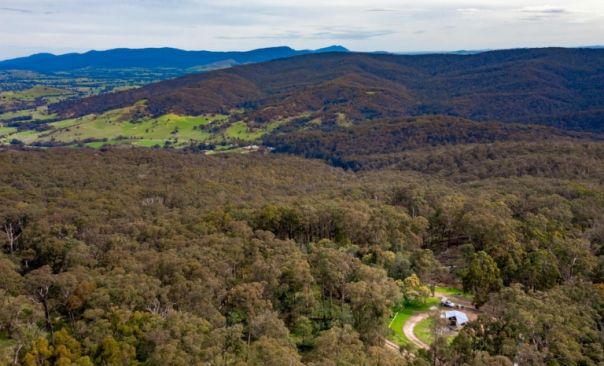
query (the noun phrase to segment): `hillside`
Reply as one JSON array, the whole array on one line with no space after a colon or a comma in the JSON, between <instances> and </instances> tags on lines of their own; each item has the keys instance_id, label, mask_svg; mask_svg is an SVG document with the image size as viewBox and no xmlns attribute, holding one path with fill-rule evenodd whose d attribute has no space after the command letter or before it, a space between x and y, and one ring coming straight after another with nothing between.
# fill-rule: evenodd
<instances>
[{"instance_id":1,"label":"hillside","mask_svg":"<svg viewBox=\"0 0 604 366\"><path fill-rule=\"evenodd\" d=\"M385 170L347 172L316 161L279 155L257 156L226 155L208 156L175 151L132 149L0 149L0 275L0 363L8 365L265 365L321 366L326 365L408 366L430 365L430 354L438 354L440 365L513 365L511 360L532 358L534 365L598 365L604 361L601 333L604 272L604 200L602 144L570 143L535 149L532 154L500 159L519 146L512 143L491 144L485 149L467 146L441 148L407 157L401 171ZM396 340L388 326L396 312L427 300L428 285L437 282L466 290L483 315L459 332L453 341L440 337L428 354L402 344L402 354L383 347L385 338ZM446 178L457 171L453 163L461 154L446 154L453 149L469 149L464 159L478 175L470 183ZM501 161L500 166L530 166L521 176L490 168ZM572 174L573 164L581 159L583 174ZM441 165L438 172L428 168L431 160Z\"/></svg>"},{"instance_id":2,"label":"hillside","mask_svg":"<svg viewBox=\"0 0 604 366\"><path fill-rule=\"evenodd\" d=\"M440 151L436 147L469 146L488 146L494 143L517 143L523 146L537 141L546 145L567 141L602 141L604 137L600 134L578 133L542 126L526 125L511 123L484 123L452 117L426 117L375 121L327 131L319 129L297 129L293 126L288 126L264 137L264 143L274 148L276 152L298 155L309 158L322 159L334 165L354 169L371 169L387 167L408 168L409 155L412 150ZM458 161L473 161L466 157ZM492 156L492 160L496 160L496 156ZM505 149L507 156L510 152Z\"/></svg>"},{"instance_id":3,"label":"hillside","mask_svg":"<svg viewBox=\"0 0 604 366\"><path fill-rule=\"evenodd\" d=\"M0 92L0 100L6 111L0 115L0 268L0 360L0 364L49 365L346 365L388 366L453 365L511 365L516 361L537 365L596 365L604 362L601 332L604 304L604 132L599 118L602 54L593 51L551 49L506 51L467 56L453 55L404 56L333 53L303 56L189 76L136 89L76 100L72 89L53 87L54 79L25 90ZM442 323L438 297L455 293L464 296L461 309L479 316L456 331ZM411 329L417 336L422 328L430 351L417 350L404 331L417 308L434 313ZM78 93L94 93L94 80L86 80L88 89Z\"/></svg>"},{"instance_id":4,"label":"hillside","mask_svg":"<svg viewBox=\"0 0 604 366\"><path fill-rule=\"evenodd\" d=\"M130 106L142 100L146 101L148 113L155 116L171 113L183 115L198 115L210 113L226 113L233 109L244 109L243 119L248 122L263 123L308 113L324 125L332 125L338 122L355 123L367 120L430 114L456 116L479 121L534 123L575 130L600 131L604 130L604 93L604 50L551 48L497 51L468 55L428 55L406 56L376 54L334 53L307 55L183 77L146 86L142 88L53 105L50 110L64 117L76 117Z\"/></svg>"}]
</instances>

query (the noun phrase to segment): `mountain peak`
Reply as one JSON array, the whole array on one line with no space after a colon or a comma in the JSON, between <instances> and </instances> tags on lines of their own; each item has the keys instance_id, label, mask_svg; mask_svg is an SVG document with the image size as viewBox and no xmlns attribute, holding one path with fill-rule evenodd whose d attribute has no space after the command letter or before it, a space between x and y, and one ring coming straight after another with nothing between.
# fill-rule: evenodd
<instances>
[{"instance_id":1,"label":"mountain peak","mask_svg":"<svg viewBox=\"0 0 604 366\"><path fill-rule=\"evenodd\" d=\"M348 52L350 51L346 48L340 45L334 45L327 47L318 49L314 52L318 53L335 52Z\"/></svg>"}]
</instances>

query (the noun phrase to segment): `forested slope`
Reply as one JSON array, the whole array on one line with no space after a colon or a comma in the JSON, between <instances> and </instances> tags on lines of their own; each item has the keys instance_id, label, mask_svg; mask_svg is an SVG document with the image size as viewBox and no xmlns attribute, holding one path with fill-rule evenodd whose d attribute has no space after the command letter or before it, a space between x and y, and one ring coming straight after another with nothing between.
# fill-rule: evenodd
<instances>
[{"instance_id":1,"label":"forested slope","mask_svg":"<svg viewBox=\"0 0 604 366\"><path fill-rule=\"evenodd\" d=\"M545 148L542 152L540 148L532 148L525 155L538 155L543 152L552 153L550 146L555 147L558 143L569 141L574 147L576 142L590 143L604 140L604 135L592 133L576 133L547 127L517 124L485 123L457 118L447 117L424 116L416 118L382 120L350 126L330 128L301 129L295 124L278 129L264 138L263 143L273 148L279 153L299 155L309 158L323 159L333 165L356 170L402 166L406 164L417 164L417 160L406 158L416 150L421 150L429 154L459 145L469 145L479 149L489 149L491 144L497 142L518 147L516 152L509 148L504 154L521 155L532 143ZM455 159L470 170L474 162L471 157ZM579 156L572 153L568 153L556 158L580 160ZM522 165L522 158L512 162L518 166ZM489 157L494 160L501 154L496 154ZM467 150L467 147L461 147L457 150ZM436 146L442 149L435 150Z\"/></svg>"},{"instance_id":2,"label":"forested slope","mask_svg":"<svg viewBox=\"0 0 604 366\"><path fill-rule=\"evenodd\" d=\"M333 123L340 116L351 122L427 114L456 116L482 121L494 121L542 124L576 130L602 131L604 111L604 50L551 48L496 51L470 55L433 55L407 56L349 53L331 53L296 57L184 77L147 86L143 88L54 105L50 109L64 117L81 116L129 106L146 99L150 115L170 113L197 115L208 113L226 113L235 108L245 108L245 121L267 122L308 113L326 123Z\"/></svg>"},{"instance_id":3,"label":"forested slope","mask_svg":"<svg viewBox=\"0 0 604 366\"><path fill-rule=\"evenodd\" d=\"M413 150L397 169L349 172L315 161L277 155L205 156L180 152L128 149L91 150L87 149L0 150L0 274L0 363L104 365L430 365L510 365L514 362L537 365L596 365L604 362L601 321L604 298L604 225L601 145L570 140L533 155L529 170L494 173L488 169L498 155L507 156L512 143L442 147L472 156L472 164L479 173L459 179L459 164L442 161L435 171L424 162L441 153ZM402 281L415 273L426 284L437 282L465 286L484 313L451 343L437 341L430 352L411 357L382 347L392 310L403 305L410 293ZM578 175L565 171L582 158L585 170ZM568 160L555 170L550 165L556 154Z\"/></svg>"}]
</instances>

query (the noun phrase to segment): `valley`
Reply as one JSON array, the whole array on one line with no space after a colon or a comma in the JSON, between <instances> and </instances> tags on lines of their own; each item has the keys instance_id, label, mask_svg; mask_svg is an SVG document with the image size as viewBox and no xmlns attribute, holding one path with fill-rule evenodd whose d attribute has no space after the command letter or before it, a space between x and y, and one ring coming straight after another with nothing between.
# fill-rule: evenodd
<instances>
[{"instance_id":1,"label":"valley","mask_svg":"<svg viewBox=\"0 0 604 366\"><path fill-rule=\"evenodd\" d=\"M600 77L593 73L595 60L604 58L603 50L531 49L489 52L467 55L434 55L408 56L337 53L313 54L185 76L157 83L131 76L122 79L114 75L102 82L94 79L41 79L40 84L24 90L2 92L0 122L0 143L35 146L83 146L124 145L154 147L194 148L199 150L236 149L253 144L274 148L279 151L321 158L327 155L322 144L334 144L340 137L364 148L377 139L406 136L403 149L395 140L371 154L400 152L411 147L408 140L415 136L421 140L417 145L475 142L489 143L503 139L531 139L550 136L598 140L603 128L600 119L604 106L599 90ZM347 148L338 143L335 159L342 159L340 150ZM501 77L516 78L517 83L503 83ZM312 141L313 148L306 152L305 141ZM173 74L157 74L155 78L171 78ZM569 60L573 66L565 66L560 60ZM471 133L471 140L460 138ZM442 127L448 131L448 136L443 136ZM352 161L341 164L357 164Z\"/></svg>"},{"instance_id":2,"label":"valley","mask_svg":"<svg viewBox=\"0 0 604 366\"><path fill-rule=\"evenodd\" d=\"M526 49L446 54L404 55L348 52L340 47L305 52L281 47L247 52L192 52L169 49L119 50L57 56L43 54L0 63L0 361L0 365L49 365L424 366L598 365L604 362L602 335L604 293L604 49ZM7 69L18 64L31 69Z\"/></svg>"}]
</instances>

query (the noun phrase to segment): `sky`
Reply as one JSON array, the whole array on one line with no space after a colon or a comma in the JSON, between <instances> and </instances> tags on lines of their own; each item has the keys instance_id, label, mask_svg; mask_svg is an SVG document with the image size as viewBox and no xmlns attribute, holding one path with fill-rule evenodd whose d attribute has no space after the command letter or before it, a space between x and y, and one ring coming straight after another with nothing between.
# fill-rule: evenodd
<instances>
[{"instance_id":1,"label":"sky","mask_svg":"<svg viewBox=\"0 0 604 366\"><path fill-rule=\"evenodd\" d=\"M0 60L40 52L63 53L116 48L173 47L191 50L243 50L284 45L299 49L319 48L336 44L358 51L382 51L399 52L473 50L528 47L563 46L587 46L604 44L604 0L328 0L32 0L0 0Z\"/></svg>"}]
</instances>

